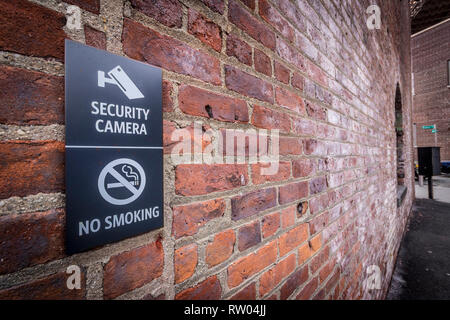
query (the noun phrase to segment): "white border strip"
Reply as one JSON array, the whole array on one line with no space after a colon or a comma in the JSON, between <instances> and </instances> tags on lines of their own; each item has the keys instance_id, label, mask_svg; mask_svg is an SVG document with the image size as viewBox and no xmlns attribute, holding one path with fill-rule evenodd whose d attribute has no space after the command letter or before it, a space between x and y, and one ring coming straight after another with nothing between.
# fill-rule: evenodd
<instances>
[{"instance_id":1,"label":"white border strip","mask_svg":"<svg viewBox=\"0 0 450 320\"><path fill-rule=\"evenodd\" d=\"M447 19L434 25L427 28L412 35L411 34L411 38L412 38L423 33L428 31L445 23L449 21L450 21L450 18Z\"/></svg>"},{"instance_id":2,"label":"white border strip","mask_svg":"<svg viewBox=\"0 0 450 320\"><path fill-rule=\"evenodd\" d=\"M82 148L91 149L163 149L163 147L150 147L130 146L87 146L71 145L67 145L64 147L71 149L78 149Z\"/></svg>"}]
</instances>

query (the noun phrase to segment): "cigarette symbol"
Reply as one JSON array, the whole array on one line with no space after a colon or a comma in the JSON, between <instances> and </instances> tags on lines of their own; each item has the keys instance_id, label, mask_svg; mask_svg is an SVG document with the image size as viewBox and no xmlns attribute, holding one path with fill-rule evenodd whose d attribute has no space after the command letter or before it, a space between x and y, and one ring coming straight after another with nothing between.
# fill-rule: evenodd
<instances>
[{"instance_id":1,"label":"cigarette symbol","mask_svg":"<svg viewBox=\"0 0 450 320\"><path fill-rule=\"evenodd\" d=\"M139 186L139 175L134 171L133 170L131 166L127 165L123 165L121 170L125 175L128 178L134 179L131 181L129 181L130 184L134 186ZM116 188L125 187L121 182L116 182L118 183L109 183L107 184L107 188L110 189Z\"/></svg>"},{"instance_id":2,"label":"cigarette symbol","mask_svg":"<svg viewBox=\"0 0 450 320\"><path fill-rule=\"evenodd\" d=\"M117 66L108 72L109 78L105 76L105 72L98 70L98 86L104 88L106 83L109 83L118 86L123 93L131 100L135 99L144 98L144 96L134 83L129 77L126 73L121 66Z\"/></svg>"}]
</instances>

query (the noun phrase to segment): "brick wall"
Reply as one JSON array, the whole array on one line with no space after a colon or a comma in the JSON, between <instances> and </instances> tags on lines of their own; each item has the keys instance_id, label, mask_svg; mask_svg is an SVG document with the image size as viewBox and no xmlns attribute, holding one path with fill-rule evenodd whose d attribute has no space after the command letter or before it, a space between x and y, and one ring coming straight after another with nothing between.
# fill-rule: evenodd
<instances>
[{"instance_id":1,"label":"brick wall","mask_svg":"<svg viewBox=\"0 0 450 320\"><path fill-rule=\"evenodd\" d=\"M435 146L435 135L429 130L423 130L422 126L436 124L438 129L437 140L437 146L441 147L441 161L450 161L450 88L448 87L448 71L447 62L450 58L450 48L448 41L450 34L450 20L445 23L412 37L411 45L412 51L412 61L414 77L413 116L413 121L417 126L417 146L422 147L431 146Z\"/></svg>"},{"instance_id":2,"label":"brick wall","mask_svg":"<svg viewBox=\"0 0 450 320\"><path fill-rule=\"evenodd\" d=\"M401 89L406 163L412 163L409 16L407 1L377 1L382 11L382 30L367 30L365 9L374 1L206 0L112 1L0 0L2 8L0 38L0 178L0 298L134 299L332 299L383 298L389 285L398 247L410 209L414 192L411 165L405 167L406 200L399 209L396 203L396 137L394 125L395 90L398 82ZM165 164L165 228L68 257L64 247L64 77L63 42L69 38L163 68L163 90ZM271 177L259 175L260 164L174 164L169 154L174 145L170 134L178 128L191 128L196 120L215 130L256 128L280 130L280 170ZM69 4L80 5L84 23L80 31L66 28L65 11ZM65 285L67 267L74 264L82 268L82 290L68 290ZM381 269L381 290L368 290L366 269L373 264Z\"/></svg>"}]
</instances>

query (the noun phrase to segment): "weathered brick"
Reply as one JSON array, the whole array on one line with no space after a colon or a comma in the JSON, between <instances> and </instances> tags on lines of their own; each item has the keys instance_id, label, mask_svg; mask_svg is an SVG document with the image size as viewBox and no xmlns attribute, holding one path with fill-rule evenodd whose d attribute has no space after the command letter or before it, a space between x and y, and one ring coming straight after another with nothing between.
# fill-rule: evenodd
<instances>
[{"instance_id":1,"label":"weathered brick","mask_svg":"<svg viewBox=\"0 0 450 320\"><path fill-rule=\"evenodd\" d=\"M232 34L227 35L226 47L227 45L226 52L227 56L231 56L235 57L239 61L250 66L251 64L252 66L252 49L247 43L240 39L236 36Z\"/></svg>"},{"instance_id":2,"label":"weathered brick","mask_svg":"<svg viewBox=\"0 0 450 320\"><path fill-rule=\"evenodd\" d=\"M244 251L260 243L261 241L261 229L259 221L256 221L252 223L239 228L238 235L239 242L238 243L238 248L240 251Z\"/></svg>"},{"instance_id":3,"label":"weathered brick","mask_svg":"<svg viewBox=\"0 0 450 320\"><path fill-rule=\"evenodd\" d=\"M271 6L267 0L259 0L259 13L262 18L270 24L276 29L285 37L292 43L294 39L294 32L287 22L276 9Z\"/></svg>"},{"instance_id":4,"label":"weathered brick","mask_svg":"<svg viewBox=\"0 0 450 320\"><path fill-rule=\"evenodd\" d=\"M269 237L273 235L279 230L280 226L280 213L274 213L272 214L266 215L262 220L262 234L264 238L265 238Z\"/></svg>"},{"instance_id":5,"label":"weathered brick","mask_svg":"<svg viewBox=\"0 0 450 320\"><path fill-rule=\"evenodd\" d=\"M262 270L276 261L277 256L277 252L276 241L274 241L261 248L257 251L249 255L238 260L228 267L227 274L228 272L228 285L230 288L234 288L255 274Z\"/></svg>"},{"instance_id":6,"label":"weathered brick","mask_svg":"<svg viewBox=\"0 0 450 320\"><path fill-rule=\"evenodd\" d=\"M61 192L64 190L64 143L55 141L38 141L34 142L19 141L15 142L0 142L0 154L2 154L2 160L0 163L0 180L14 182L0 185L0 199L8 198L12 196L23 196L40 193Z\"/></svg>"},{"instance_id":7,"label":"weathered brick","mask_svg":"<svg viewBox=\"0 0 450 320\"><path fill-rule=\"evenodd\" d=\"M223 14L224 12L224 6L225 8L224 1L222 0L199 0L202 2L208 7L212 10L218 13Z\"/></svg>"},{"instance_id":8,"label":"weathered brick","mask_svg":"<svg viewBox=\"0 0 450 320\"><path fill-rule=\"evenodd\" d=\"M310 266L311 274L315 274L327 261L329 257L329 246L326 246L313 258L310 264Z\"/></svg>"},{"instance_id":9,"label":"weathered brick","mask_svg":"<svg viewBox=\"0 0 450 320\"><path fill-rule=\"evenodd\" d=\"M206 255L205 260L209 267L212 267L221 263L227 260L231 256L233 252L236 239L235 234L233 230L228 230L215 235L213 242L209 243L206 248Z\"/></svg>"},{"instance_id":10,"label":"weathered brick","mask_svg":"<svg viewBox=\"0 0 450 320\"><path fill-rule=\"evenodd\" d=\"M103 32L95 29L85 24L84 28L85 40L87 45L95 47L99 49L107 50L106 49L106 34Z\"/></svg>"},{"instance_id":11,"label":"weathered brick","mask_svg":"<svg viewBox=\"0 0 450 320\"><path fill-rule=\"evenodd\" d=\"M278 162L278 169L276 173L272 175L263 175L261 171L263 167L268 169L269 165L262 163L255 164L251 165L252 174L252 178L253 184L262 184L268 182L281 181L289 179L291 172L291 162Z\"/></svg>"},{"instance_id":12,"label":"weathered brick","mask_svg":"<svg viewBox=\"0 0 450 320\"><path fill-rule=\"evenodd\" d=\"M221 191L225 191L247 185L248 181L248 177L247 166L238 164L234 165L221 164L213 165L193 164L191 165L177 165L175 172L175 190L176 194L187 196L200 195Z\"/></svg>"},{"instance_id":13,"label":"weathered brick","mask_svg":"<svg viewBox=\"0 0 450 320\"><path fill-rule=\"evenodd\" d=\"M326 177L322 176L322 177L315 178L311 180L310 180L309 184L310 192L311 195L314 194L320 193L326 190L327 188L327 184Z\"/></svg>"},{"instance_id":14,"label":"weathered brick","mask_svg":"<svg viewBox=\"0 0 450 320\"><path fill-rule=\"evenodd\" d=\"M287 185L281 186L279 189L279 200L280 204L284 204L299 200L308 196L309 194L308 187L308 183L303 181L303 182L292 183Z\"/></svg>"},{"instance_id":15,"label":"weathered brick","mask_svg":"<svg viewBox=\"0 0 450 320\"><path fill-rule=\"evenodd\" d=\"M231 297L230 300L256 300L256 284L254 283L252 283L242 290Z\"/></svg>"},{"instance_id":16,"label":"weathered brick","mask_svg":"<svg viewBox=\"0 0 450 320\"><path fill-rule=\"evenodd\" d=\"M276 188L269 188L267 189L259 190L252 192L246 194L241 196L237 196L231 199L232 215L232 220L236 221L256 214L272 207L276 205Z\"/></svg>"},{"instance_id":17,"label":"weathered brick","mask_svg":"<svg viewBox=\"0 0 450 320\"><path fill-rule=\"evenodd\" d=\"M271 61L269 57L261 51L255 48L254 55L255 70L262 73L267 75L271 77L272 73Z\"/></svg>"},{"instance_id":18,"label":"weathered brick","mask_svg":"<svg viewBox=\"0 0 450 320\"><path fill-rule=\"evenodd\" d=\"M322 238L321 234L319 234L309 241L300 247L298 251L298 261L299 265L300 265L306 262L311 256L315 255L321 247L322 245Z\"/></svg>"},{"instance_id":19,"label":"weathered brick","mask_svg":"<svg viewBox=\"0 0 450 320\"><path fill-rule=\"evenodd\" d=\"M296 178L306 177L311 175L315 170L316 168L315 161L314 159L310 159L306 159L292 160L292 165L293 177Z\"/></svg>"},{"instance_id":20,"label":"weathered brick","mask_svg":"<svg viewBox=\"0 0 450 320\"><path fill-rule=\"evenodd\" d=\"M0 105L0 123L6 124L21 125L25 124L30 125L43 125L56 123L60 124L64 122L64 79L61 77L49 75L39 72L2 65L0 65L0 99L2 102Z\"/></svg>"},{"instance_id":21,"label":"weathered brick","mask_svg":"<svg viewBox=\"0 0 450 320\"><path fill-rule=\"evenodd\" d=\"M188 114L216 119L216 120L230 122L248 122L249 120L248 109L246 103L242 100L212 93L202 89L186 85L182 85L179 89L179 106L182 111Z\"/></svg>"},{"instance_id":22,"label":"weathered brick","mask_svg":"<svg viewBox=\"0 0 450 320\"><path fill-rule=\"evenodd\" d=\"M174 257L174 262L175 284L180 283L188 279L194 274L198 259L198 248L197 244L192 244L185 246L175 250Z\"/></svg>"},{"instance_id":23,"label":"weathered brick","mask_svg":"<svg viewBox=\"0 0 450 320\"><path fill-rule=\"evenodd\" d=\"M279 151L280 155L301 155L303 152L303 143L301 138L281 137L279 139Z\"/></svg>"},{"instance_id":24,"label":"weathered brick","mask_svg":"<svg viewBox=\"0 0 450 320\"><path fill-rule=\"evenodd\" d=\"M162 87L162 108L163 112L172 112L174 107L173 106L173 101L172 96L173 86L171 82L166 80L163 80Z\"/></svg>"},{"instance_id":25,"label":"weathered brick","mask_svg":"<svg viewBox=\"0 0 450 320\"><path fill-rule=\"evenodd\" d=\"M138 10L142 12L146 15L169 27L181 28L182 24L182 20L183 12L181 3L177 0L153 0L149 1L145 0L131 0L131 5Z\"/></svg>"},{"instance_id":26,"label":"weathered brick","mask_svg":"<svg viewBox=\"0 0 450 320\"><path fill-rule=\"evenodd\" d=\"M246 73L232 66L226 65L225 68L225 81L227 88L234 91L247 96L271 103L273 102L273 89L271 84L267 82L256 77Z\"/></svg>"},{"instance_id":27,"label":"weathered brick","mask_svg":"<svg viewBox=\"0 0 450 320\"><path fill-rule=\"evenodd\" d=\"M292 128L294 133L300 135L312 136L316 134L317 134L317 128L316 123L308 119L304 118L300 118L294 117L296 118L292 118ZM305 109L303 109L302 114L306 113L305 112Z\"/></svg>"},{"instance_id":28,"label":"weathered brick","mask_svg":"<svg viewBox=\"0 0 450 320\"><path fill-rule=\"evenodd\" d=\"M240 6L238 2L234 0L230 0L229 5L229 20L233 23L238 27L247 33L253 38L268 48L273 50L275 47L275 36L273 32L268 29L265 25L260 22L254 17L246 10Z\"/></svg>"},{"instance_id":29,"label":"weathered brick","mask_svg":"<svg viewBox=\"0 0 450 320\"><path fill-rule=\"evenodd\" d=\"M294 253L283 260L277 263L276 266L267 271L261 276L260 281L259 291L261 298L265 295L278 285L281 281L294 271L296 264L296 260Z\"/></svg>"},{"instance_id":30,"label":"weathered brick","mask_svg":"<svg viewBox=\"0 0 450 320\"><path fill-rule=\"evenodd\" d=\"M282 39L278 37L276 43L276 51L279 56L287 62L293 65L302 71L305 71L305 58L297 51L291 46L283 40Z\"/></svg>"},{"instance_id":31,"label":"weathered brick","mask_svg":"<svg viewBox=\"0 0 450 320\"><path fill-rule=\"evenodd\" d=\"M280 63L277 61L275 61L274 66L274 70L276 78L281 82L288 84L289 82L290 77L290 73L289 69L285 67Z\"/></svg>"},{"instance_id":32,"label":"weathered brick","mask_svg":"<svg viewBox=\"0 0 450 320\"><path fill-rule=\"evenodd\" d=\"M0 299L3 300L80 300L85 298L86 294L86 280L85 271L81 268L81 288L70 290L67 286L67 280L70 275L63 272L58 273L26 283L0 290Z\"/></svg>"},{"instance_id":33,"label":"weathered brick","mask_svg":"<svg viewBox=\"0 0 450 320\"><path fill-rule=\"evenodd\" d=\"M200 14L195 10L189 7L188 16L188 32L196 36L199 40L208 45L215 50L219 52L221 51L222 43L222 35L221 28L211 21Z\"/></svg>"},{"instance_id":34,"label":"weathered brick","mask_svg":"<svg viewBox=\"0 0 450 320\"><path fill-rule=\"evenodd\" d=\"M255 9L255 0L241 0L246 6L253 10Z\"/></svg>"},{"instance_id":35,"label":"weathered brick","mask_svg":"<svg viewBox=\"0 0 450 320\"><path fill-rule=\"evenodd\" d=\"M317 120L326 121L327 117L327 113L326 109L316 104L309 101L307 101L306 104L306 109L308 116L312 118Z\"/></svg>"},{"instance_id":36,"label":"weathered brick","mask_svg":"<svg viewBox=\"0 0 450 320\"><path fill-rule=\"evenodd\" d=\"M112 257L104 267L103 293L105 299L110 299L114 298L141 286L157 278L162 275L164 263L164 254L162 245L159 241L125 252L121 253Z\"/></svg>"},{"instance_id":37,"label":"weathered brick","mask_svg":"<svg viewBox=\"0 0 450 320\"><path fill-rule=\"evenodd\" d=\"M255 105L253 110L252 119L252 123L257 127L271 130L273 129L277 129L283 132L289 132L291 127L290 118L287 114L270 109L263 107L264 106Z\"/></svg>"},{"instance_id":38,"label":"weathered brick","mask_svg":"<svg viewBox=\"0 0 450 320\"><path fill-rule=\"evenodd\" d=\"M10 273L21 269L27 267L58 259L64 257L64 213L62 209L23 214L13 214L0 216L0 262L0 274Z\"/></svg>"},{"instance_id":39,"label":"weathered brick","mask_svg":"<svg viewBox=\"0 0 450 320\"><path fill-rule=\"evenodd\" d=\"M198 78L204 81L217 85L221 84L220 69L220 64L217 59L201 51L194 49L182 42L170 37L161 34L127 18L124 21L122 38L124 53L130 57L137 60L143 61L168 70Z\"/></svg>"},{"instance_id":40,"label":"weathered brick","mask_svg":"<svg viewBox=\"0 0 450 320\"><path fill-rule=\"evenodd\" d=\"M304 267L300 269L299 269L293 274L289 277L285 284L281 287L280 292L280 300L284 300L288 299L291 294L299 287L308 280L308 270L307 266Z\"/></svg>"},{"instance_id":41,"label":"weathered brick","mask_svg":"<svg viewBox=\"0 0 450 320\"><path fill-rule=\"evenodd\" d=\"M100 12L100 0L67 0L64 2L71 4L76 5L82 9L89 11L95 14L99 14Z\"/></svg>"},{"instance_id":42,"label":"weathered brick","mask_svg":"<svg viewBox=\"0 0 450 320\"><path fill-rule=\"evenodd\" d=\"M65 15L26 0L19 0L13 1L5 0L1 0L2 13L0 16L0 24L2 27L0 31L0 50L13 52L37 57L63 59L64 55L64 41L66 35L63 29L66 23Z\"/></svg>"},{"instance_id":43,"label":"weathered brick","mask_svg":"<svg viewBox=\"0 0 450 320\"><path fill-rule=\"evenodd\" d=\"M220 300L222 292L222 288L218 279L215 275L208 278L194 287L185 290L175 295L175 299L178 300Z\"/></svg>"},{"instance_id":44,"label":"weathered brick","mask_svg":"<svg viewBox=\"0 0 450 320\"><path fill-rule=\"evenodd\" d=\"M297 206L292 206L282 210L281 215L281 224L282 228L288 228L294 225L295 224L295 220L297 208Z\"/></svg>"},{"instance_id":45,"label":"weathered brick","mask_svg":"<svg viewBox=\"0 0 450 320\"><path fill-rule=\"evenodd\" d=\"M303 99L294 93L285 89L278 87L276 89L276 102L281 106L304 115L306 114Z\"/></svg>"},{"instance_id":46,"label":"weathered brick","mask_svg":"<svg viewBox=\"0 0 450 320\"><path fill-rule=\"evenodd\" d=\"M279 246L280 256L283 256L294 249L307 240L309 235L308 228L308 224L304 223L285 233L279 237Z\"/></svg>"},{"instance_id":47,"label":"weathered brick","mask_svg":"<svg viewBox=\"0 0 450 320\"><path fill-rule=\"evenodd\" d=\"M294 72L291 80L292 86L296 88L302 92L303 92L304 86L304 77L298 73L296 72Z\"/></svg>"},{"instance_id":48,"label":"weathered brick","mask_svg":"<svg viewBox=\"0 0 450 320\"><path fill-rule=\"evenodd\" d=\"M176 239L184 236L190 236L196 234L200 228L211 220L223 216L225 212L225 202L221 199L215 199L213 200L181 206L177 206L173 208L173 219L172 232Z\"/></svg>"}]
</instances>

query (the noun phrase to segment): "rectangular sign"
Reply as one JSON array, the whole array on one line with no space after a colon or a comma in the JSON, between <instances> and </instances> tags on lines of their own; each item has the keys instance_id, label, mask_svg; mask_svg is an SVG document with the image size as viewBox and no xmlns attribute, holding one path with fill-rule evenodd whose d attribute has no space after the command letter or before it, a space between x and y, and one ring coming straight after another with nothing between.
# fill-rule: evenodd
<instances>
[{"instance_id":1,"label":"rectangular sign","mask_svg":"<svg viewBox=\"0 0 450 320\"><path fill-rule=\"evenodd\" d=\"M421 128L426 129L435 129L435 126L434 125L430 125L428 126L424 126Z\"/></svg>"},{"instance_id":2,"label":"rectangular sign","mask_svg":"<svg viewBox=\"0 0 450 320\"><path fill-rule=\"evenodd\" d=\"M74 41L66 40L65 48L66 140L66 250L70 254L144 233L163 226L163 158L162 135L162 69L87 46Z\"/></svg>"}]
</instances>

